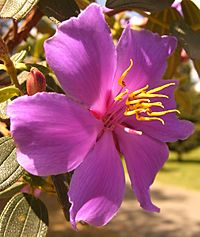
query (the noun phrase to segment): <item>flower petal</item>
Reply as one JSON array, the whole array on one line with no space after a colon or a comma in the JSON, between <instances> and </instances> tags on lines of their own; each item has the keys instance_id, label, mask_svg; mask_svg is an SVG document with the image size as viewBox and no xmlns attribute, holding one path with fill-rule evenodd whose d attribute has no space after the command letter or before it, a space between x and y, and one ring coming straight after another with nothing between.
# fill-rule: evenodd
<instances>
[{"instance_id":1,"label":"flower petal","mask_svg":"<svg viewBox=\"0 0 200 237\"><path fill-rule=\"evenodd\" d=\"M120 149L125 158L126 163L128 171L131 181L132 187L139 202L141 207L147 211L153 211L158 212L159 208L154 205L151 201L149 189L150 185L152 184L157 173L162 167L168 157L168 148L166 144L158 141L149 137L145 135L139 135L129 134L125 132L121 129L117 129L117 137L118 135Z\"/></svg>"},{"instance_id":2,"label":"flower petal","mask_svg":"<svg viewBox=\"0 0 200 237\"><path fill-rule=\"evenodd\" d=\"M54 71L65 92L78 99L90 107L99 111L104 112L108 96L110 95L116 63L115 49L110 35L110 31L105 21L101 8L95 4L91 4L87 9L80 14L78 18L72 18L69 20L64 22L59 26L56 34L51 39L47 40L44 46L47 60L49 64Z\"/></svg>"},{"instance_id":3,"label":"flower petal","mask_svg":"<svg viewBox=\"0 0 200 237\"><path fill-rule=\"evenodd\" d=\"M95 143L100 124L86 109L75 103L63 95L54 93L38 93L33 96L24 96L14 100L12 104L8 106L8 114L11 119L11 131L17 145L18 151L17 159L21 166L22 166L30 173L43 176L52 175L66 172L74 169L81 163L88 152Z\"/></svg>"},{"instance_id":4,"label":"flower petal","mask_svg":"<svg viewBox=\"0 0 200 237\"><path fill-rule=\"evenodd\" d=\"M160 80L163 75L166 68L166 60L168 56L172 53L176 46L176 41L175 37L167 36L160 37L159 35L146 30L138 31L131 30L129 25L124 31L121 37L117 46L117 72L116 72L114 88L114 94L118 93L120 88L117 82L122 73L126 70L130 63L130 59L134 60L133 61L133 66L127 75L124 80L128 89L132 90L132 91L140 88L148 84L153 87L157 82L157 80Z\"/></svg>"},{"instance_id":5,"label":"flower petal","mask_svg":"<svg viewBox=\"0 0 200 237\"><path fill-rule=\"evenodd\" d=\"M124 121L128 126L141 131L145 134L163 142L173 142L179 140L183 140L189 137L194 131L194 126L190 121L182 120L178 119L177 114L173 112L174 113L169 113L160 117L164 120L165 124L164 125L159 121L140 121L136 120L135 116L128 117ZM164 106L164 110L159 107L155 108L154 106L153 111L158 111L176 109L176 102L174 97L174 93L175 87L173 86L169 86L171 87L166 88L161 91L161 93L168 96L170 98L156 98L151 101L153 102L158 101L162 103ZM178 83L174 80L162 80L162 84L165 84L173 82L177 84ZM161 84L160 83L156 86L160 86Z\"/></svg>"},{"instance_id":6,"label":"flower petal","mask_svg":"<svg viewBox=\"0 0 200 237\"><path fill-rule=\"evenodd\" d=\"M76 228L76 222L81 221L81 220L94 225L98 226L105 225L115 214L119 208L121 204L123 197L125 189L125 185L124 174L120 158L116 149L112 136L112 132L105 132L95 146L93 150L89 153L87 157L81 165L74 172L70 186L69 195L70 201L72 204L70 211L70 217L72 225Z\"/></svg>"}]
</instances>

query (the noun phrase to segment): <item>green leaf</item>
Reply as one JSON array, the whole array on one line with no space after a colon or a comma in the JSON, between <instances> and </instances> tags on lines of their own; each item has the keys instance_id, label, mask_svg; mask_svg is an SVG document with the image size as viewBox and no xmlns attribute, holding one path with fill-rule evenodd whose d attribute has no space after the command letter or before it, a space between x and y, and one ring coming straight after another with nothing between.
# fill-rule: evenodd
<instances>
[{"instance_id":1,"label":"green leaf","mask_svg":"<svg viewBox=\"0 0 200 237\"><path fill-rule=\"evenodd\" d=\"M17 180L19 179L19 178L23 173L23 169L18 163L16 159L16 150L15 145L12 138L8 137L2 137L4 138L0 138L0 152L1 150L0 157L0 191L4 190L10 186Z\"/></svg>"},{"instance_id":2,"label":"green leaf","mask_svg":"<svg viewBox=\"0 0 200 237\"><path fill-rule=\"evenodd\" d=\"M48 227L48 214L47 209L41 200L37 199L31 195L21 193L16 195L8 202L0 216L0 237L45 237L47 233Z\"/></svg>"},{"instance_id":3,"label":"green leaf","mask_svg":"<svg viewBox=\"0 0 200 237\"><path fill-rule=\"evenodd\" d=\"M107 0L106 5L106 7L113 9L127 9L134 8L141 9L145 11L154 12L159 11L167 7L171 6L174 1L175 0L161 0L163 1L155 0L139 0L141 1L135 0Z\"/></svg>"},{"instance_id":4,"label":"green leaf","mask_svg":"<svg viewBox=\"0 0 200 237\"><path fill-rule=\"evenodd\" d=\"M58 199L63 210L63 213L67 221L71 220L70 219L69 212L69 210L71 206L71 202L70 204L68 195L69 187L69 186L71 178L71 174L69 173L65 174L55 175L51 176L53 182L58 196Z\"/></svg>"},{"instance_id":5,"label":"green leaf","mask_svg":"<svg viewBox=\"0 0 200 237\"><path fill-rule=\"evenodd\" d=\"M57 24L73 16L77 16L78 15L80 11L79 8L74 0L40 0L38 5L41 11L46 15L53 21Z\"/></svg>"},{"instance_id":6,"label":"green leaf","mask_svg":"<svg viewBox=\"0 0 200 237\"><path fill-rule=\"evenodd\" d=\"M25 17L37 3L39 1L37 0L28 0L30 1L24 0L0 0L0 17L9 18L15 18L13 19L19 20Z\"/></svg>"},{"instance_id":7,"label":"green leaf","mask_svg":"<svg viewBox=\"0 0 200 237\"><path fill-rule=\"evenodd\" d=\"M200 29L200 9L190 0L182 0L181 5L185 21L194 31ZM196 70L200 78L200 59L193 59L193 63ZM199 44L197 47L197 48L199 48ZM199 51L199 49L198 49L198 53ZM200 43L200 40L199 41Z\"/></svg>"},{"instance_id":8,"label":"green leaf","mask_svg":"<svg viewBox=\"0 0 200 237\"><path fill-rule=\"evenodd\" d=\"M168 8L156 13L152 13L149 18L148 22L145 28L153 32L159 33L161 35L168 35L170 34L169 25L175 21L181 20L183 18L182 17L178 11L176 9L172 8ZM164 77L166 79L172 78L177 68L180 63L180 58L181 48L179 44L176 49L172 55L168 58L168 64Z\"/></svg>"},{"instance_id":9,"label":"green leaf","mask_svg":"<svg viewBox=\"0 0 200 237\"><path fill-rule=\"evenodd\" d=\"M9 198L13 196L17 193L21 191L21 190L26 184L22 182L17 182L15 183L11 186L3 191L0 192L0 199L5 198Z\"/></svg>"},{"instance_id":10,"label":"green leaf","mask_svg":"<svg viewBox=\"0 0 200 237\"><path fill-rule=\"evenodd\" d=\"M170 33L169 25L175 21L179 21L183 18L182 17L178 11L176 9L172 8L167 8L159 12L150 14L149 19L145 27L145 28L149 30L160 34L161 35L165 35Z\"/></svg>"},{"instance_id":11,"label":"green leaf","mask_svg":"<svg viewBox=\"0 0 200 237\"><path fill-rule=\"evenodd\" d=\"M183 21L178 21L180 22L175 22L172 24L171 25L171 30L172 34L176 36L182 46L186 51L191 58L194 59L200 59L200 31L195 31L188 25Z\"/></svg>"},{"instance_id":12,"label":"green leaf","mask_svg":"<svg viewBox=\"0 0 200 237\"><path fill-rule=\"evenodd\" d=\"M19 96L21 93L19 89L14 86L9 86L7 87L1 88L0 91L0 103L4 102L11 98L15 96Z\"/></svg>"},{"instance_id":13,"label":"green leaf","mask_svg":"<svg viewBox=\"0 0 200 237\"><path fill-rule=\"evenodd\" d=\"M11 57L11 60L15 63L19 63L23 61L27 54L27 51L25 50L23 50L15 54Z\"/></svg>"},{"instance_id":14,"label":"green leaf","mask_svg":"<svg viewBox=\"0 0 200 237\"><path fill-rule=\"evenodd\" d=\"M197 30L200 29L200 9L190 0L182 0L181 4L182 10L184 17L185 21L188 25L192 27L193 30Z\"/></svg>"},{"instance_id":15,"label":"green leaf","mask_svg":"<svg viewBox=\"0 0 200 237\"><path fill-rule=\"evenodd\" d=\"M91 3L96 1L94 0L75 0L77 4L80 8L80 9L84 9Z\"/></svg>"}]
</instances>

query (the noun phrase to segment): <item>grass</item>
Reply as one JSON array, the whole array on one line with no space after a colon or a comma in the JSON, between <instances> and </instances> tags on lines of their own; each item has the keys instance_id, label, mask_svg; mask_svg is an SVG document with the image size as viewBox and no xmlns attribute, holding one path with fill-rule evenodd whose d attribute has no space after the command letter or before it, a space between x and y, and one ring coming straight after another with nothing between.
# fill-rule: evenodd
<instances>
[{"instance_id":1,"label":"grass","mask_svg":"<svg viewBox=\"0 0 200 237\"><path fill-rule=\"evenodd\" d=\"M179 162L177 161L177 157L176 153L171 152L170 155L169 159L163 168L159 173L156 178L156 182L168 184L187 188L189 189L200 190L200 148L199 148L183 155L183 161Z\"/></svg>"}]
</instances>

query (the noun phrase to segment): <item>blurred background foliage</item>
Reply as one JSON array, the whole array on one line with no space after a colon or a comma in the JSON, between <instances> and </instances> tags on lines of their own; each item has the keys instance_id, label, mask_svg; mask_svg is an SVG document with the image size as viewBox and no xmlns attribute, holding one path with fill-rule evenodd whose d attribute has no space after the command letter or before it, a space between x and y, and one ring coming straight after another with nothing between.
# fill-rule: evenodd
<instances>
[{"instance_id":1,"label":"blurred background foliage","mask_svg":"<svg viewBox=\"0 0 200 237\"><path fill-rule=\"evenodd\" d=\"M105 14L106 20L110 27L114 42L117 44L123 30L128 23L132 28L137 30L146 29L161 35L172 35L178 38L178 44L174 53L169 57L167 69L163 77L165 79L175 79L179 80L179 85L175 93L178 108L181 112L180 118L191 120L195 125L196 131L189 139L169 144L172 155L169 161L164 168L163 171L179 167L179 172L183 185L188 187L192 184L187 180L192 180L200 173L200 165L196 166L200 160L200 84L199 80L200 74L200 2L189 0L164 0L160 1L156 0L143 0L139 1L133 0L98 0L96 1L102 5L107 7ZM11 0L0 0L0 118L0 148L7 146L11 147L12 141L4 137L10 136L9 127L10 126L9 119L6 114L6 107L9 102L17 96L28 93L30 85L29 80L36 75L45 79L45 89L40 85L38 87L50 92L55 91L59 93L64 93L57 80L56 77L46 63L43 46L44 41L55 33L57 25L62 21L78 15L82 9L84 9L95 0L39 0L27 1L19 0L15 1ZM9 202L5 219L0 222L0 233L12 209L12 206L20 201L24 203L29 203L25 206L34 204L33 211L37 205L44 209L43 205L30 196L19 196L19 192L24 185L29 188L29 194L34 194L35 190L39 190L49 193L58 193L59 198L67 220L68 218L66 208L70 209L68 204L64 203L63 199L66 195L71 173L67 176L48 178L46 179L33 176L16 167L16 157L15 148L0 154L0 159L4 161L6 156L9 157L8 163L13 163L12 168L3 167L4 171L0 175L0 197L11 197L16 194L16 198ZM158 179L164 182L172 182L177 179L177 172L174 173L174 177L161 172ZM185 169L182 163L191 159L190 168L190 172L186 180L182 177L185 177ZM37 217L32 213L31 218L39 218L37 223L40 224L41 218L39 212ZM44 230L48 222L48 218L43 220ZM200 179L199 184L194 187L200 189ZM9 178L9 182L5 181L5 177ZM45 231L40 236L46 236ZM11 172L12 178L7 177ZM191 155L194 150L196 156ZM63 185L61 189L59 185ZM8 232L6 236L10 236ZM20 230L20 223L18 223Z\"/></svg>"}]
</instances>

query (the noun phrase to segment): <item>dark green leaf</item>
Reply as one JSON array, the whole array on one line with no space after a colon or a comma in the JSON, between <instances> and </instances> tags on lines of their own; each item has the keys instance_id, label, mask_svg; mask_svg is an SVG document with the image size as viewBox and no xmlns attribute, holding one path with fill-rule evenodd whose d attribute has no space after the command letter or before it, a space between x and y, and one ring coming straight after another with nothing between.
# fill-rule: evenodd
<instances>
[{"instance_id":1,"label":"dark green leaf","mask_svg":"<svg viewBox=\"0 0 200 237\"><path fill-rule=\"evenodd\" d=\"M192 30L192 28L183 21L178 21L180 22L175 22L172 24L171 25L171 30L172 34L176 36L182 46L186 51L191 58L194 59L200 59L200 31L196 31Z\"/></svg>"},{"instance_id":2,"label":"dark green leaf","mask_svg":"<svg viewBox=\"0 0 200 237\"><path fill-rule=\"evenodd\" d=\"M38 199L28 194L23 194L21 193L16 195L8 202L3 211L0 217L0 237L45 237L47 233L48 227L48 213L46 208L44 204Z\"/></svg>"},{"instance_id":3,"label":"dark green leaf","mask_svg":"<svg viewBox=\"0 0 200 237\"><path fill-rule=\"evenodd\" d=\"M1 150L0 157L0 191L4 190L10 186L17 180L19 179L23 172L23 168L19 165L16 159L16 150L15 145L12 138L8 137L3 137L5 138L0 138L0 152Z\"/></svg>"},{"instance_id":4,"label":"dark green leaf","mask_svg":"<svg viewBox=\"0 0 200 237\"><path fill-rule=\"evenodd\" d=\"M173 23L175 21L179 21L183 18L182 17L178 11L176 9L172 8L167 8L162 11L156 13L152 13L149 17L149 19L145 27L145 28L149 30L160 34L161 35L165 35L170 33L169 29L169 25Z\"/></svg>"},{"instance_id":5,"label":"dark green leaf","mask_svg":"<svg viewBox=\"0 0 200 237\"><path fill-rule=\"evenodd\" d=\"M15 18L13 19L19 20L26 16L33 7L37 4L38 0L28 0L30 1L24 0L0 0L0 17L11 18Z\"/></svg>"},{"instance_id":6,"label":"dark green leaf","mask_svg":"<svg viewBox=\"0 0 200 237\"><path fill-rule=\"evenodd\" d=\"M76 16L80 13L79 8L74 0L40 0L38 5L41 11L46 15L52 20L57 23L61 22L73 16Z\"/></svg>"},{"instance_id":7,"label":"dark green leaf","mask_svg":"<svg viewBox=\"0 0 200 237\"><path fill-rule=\"evenodd\" d=\"M183 0L181 3L181 5L185 21L188 25L192 27L193 30L195 30L199 29L200 19L200 9L190 0ZM198 28L197 26L198 24Z\"/></svg>"},{"instance_id":8,"label":"dark green leaf","mask_svg":"<svg viewBox=\"0 0 200 237\"><path fill-rule=\"evenodd\" d=\"M96 1L94 0L76 0L77 5L81 8L79 9L84 9L91 3Z\"/></svg>"},{"instance_id":9,"label":"dark green leaf","mask_svg":"<svg viewBox=\"0 0 200 237\"><path fill-rule=\"evenodd\" d=\"M192 29L193 30L199 30L200 26L200 9L190 0L183 0L181 3L181 5L185 21ZM193 59L193 63L196 70L200 78L200 59ZM200 47L198 44L197 48L199 48ZM198 50L197 50L198 52L200 51ZM199 41L200 43L200 38Z\"/></svg>"},{"instance_id":10,"label":"dark green leaf","mask_svg":"<svg viewBox=\"0 0 200 237\"><path fill-rule=\"evenodd\" d=\"M26 184L22 182L17 182L15 183L11 186L5 190L1 192L0 193L0 199L5 198L9 198L13 196L17 193L21 191L21 190Z\"/></svg>"},{"instance_id":11,"label":"dark green leaf","mask_svg":"<svg viewBox=\"0 0 200 237\"><path fill-rule=\"evenodd\" d=\"M11 98L15 96L17 96L21 94L20 90L14 86L9 86L7 87L1 88L0 91L0 103L4 102Z\"/></svg>"},{"instance_id":12,"label":"dark green leaf","mask_svg":"<svg viewBox=\"0 0 200 237\"><path fill-rule=\"evenodd\" d=\"M174 1L175 0L160 0L162 1L156 0L107 0L106 5L108 8L115 9L127 9L134 8L141 9L146 11L153 12L159 11L167 7L171 6Z\"/></svg>"},{"instance_id":13,"label":"dark green leaf","mask_svg":"<svg viewBox=\"0 0 200 237\"><path fill-rule=\"evenodd\" d=\"M58 196L58 199L60 203L63 210L64 215L67 221L71 220L70 219L69 214L69 210L71 206L70 202L69 201L68 196L69 186L71 178L71 176L68 172L68 174L63 174L51 176Z\"/></svg>"}]
</instances>

